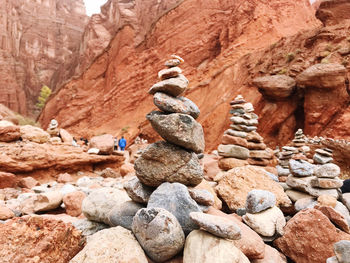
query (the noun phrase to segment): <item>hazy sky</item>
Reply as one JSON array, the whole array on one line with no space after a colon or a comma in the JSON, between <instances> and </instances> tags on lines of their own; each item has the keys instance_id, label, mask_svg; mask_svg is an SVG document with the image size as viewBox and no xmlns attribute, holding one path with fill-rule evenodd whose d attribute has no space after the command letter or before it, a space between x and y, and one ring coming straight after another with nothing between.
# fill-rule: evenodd
<instances>
[{"instance_id":1,"label":"hazy sky","mask_svg":"<svg viewBox=\"0 0 350 263\"><path fill-rule=\"evenodd\" d=\"M87 15L92 16L90 15L100 13L100 6L107 2L107 0L84 0L87 13Z\"/></svg>"}]
</instances>

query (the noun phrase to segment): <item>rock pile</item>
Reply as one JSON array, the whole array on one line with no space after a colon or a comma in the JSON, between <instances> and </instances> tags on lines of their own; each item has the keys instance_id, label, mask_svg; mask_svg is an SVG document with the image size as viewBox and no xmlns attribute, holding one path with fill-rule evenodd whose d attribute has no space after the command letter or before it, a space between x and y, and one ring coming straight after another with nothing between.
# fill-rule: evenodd
<instances>
[{"instance_id":1,"label":"rock pile","mask_svg":"<svg viewBox=\"0 0 350 263\"><path fill-rule=\"evenodd\" d=\"M285 182L290 174L289 166L289 162L293 157L294 154L298 153L298 149L294 147L287 146L283 146L282 149L282 151L277 154L278 162L277 170L280 183L281 182Z\"/></svg>"},{"instance_id":2,"label":"rock pile","mask_svg":"<svg viewBox=\"0 0 350 263\"><path fill-rule=\"evenodd\" d=\"M306 143L306 136L304 134L302 129L298 129L293 140L292 139L293 146L297 147L301 147L305 145Z\"/></svg>"},{"instance_id":3,"label":"rock pile","mask_svg":"<svg viewBox=\"0 0 350 263\"><path fill-rule=\"evenodd\" d=\"M229 129L225 131L222 142L218 147L218 154L222 157L219 161L219 167L224 170L228 170L233 168L250 164L255 165L264 166L268 165L273 156L272 151L266 147L261 136L257 132L258 117L254 112L254 108L252 104L245 101L241 95L238 95L231 103L231 110L230 112L232 116L230 120L232 123Z\"/></svg>"}]
</instances>

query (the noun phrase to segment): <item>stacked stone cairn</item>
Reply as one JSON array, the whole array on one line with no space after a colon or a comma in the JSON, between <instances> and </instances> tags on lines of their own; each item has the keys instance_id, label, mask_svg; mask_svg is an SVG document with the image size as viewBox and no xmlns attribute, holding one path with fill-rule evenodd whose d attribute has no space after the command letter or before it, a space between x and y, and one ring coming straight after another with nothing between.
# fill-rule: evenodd
<instances>
[{"instance_id":1,"label":"stacked stone cairn","mask_svg":"<svg viewBox=\"0 0 350 263\"><path fill-rule=\"evenodd\" d=\"M246 214L242 216L243 221L262 237L263 241L270 242L276 238L283 235L283 227L287 224L283 212L276 206L276 196L271 192L263 190L258 190L256 189L249 192L247 196L246 203Z\"/></svg>"},{"instance_id":2,"label":"stacked stone cairn","mask_svg":"<svg viewBox=\"0 0 350 263\"><path fill-rule=\"evenodd\" d=\"M109 221L111 225L120 225L133 231L138 241L148 256L155 262L164 262L178 254L183 250L186 236L186 246L183 252L185 262L193 262L190 255L191 245L196 240L211 233L210 238L226 241L223 239L241 239L241 230L235 223L224 218L203 213L209 206L214 204L214 196L208 191L187 187L199 185L203 178L203 171L197 155L203 152L205 146L202 126L195 120L199 115L199 109L193 102L182 96L188 85L188 80L181 74L182 70L178 67L184 60L174 54L165 64L167 68L160 71L158 75L161 81L152 86L148 93L154 95L154 103L160 111L153 111L146 116L155 130L165 141L159 141L150 145L144 150L134 164L136 176L123 186L132 200L120 206L114 208L109 215ZM245 257L240 251L240 256Z\"/></svg>"},{"instance_id":3,"label":"stacked stone cairn","mask_svg":"<svg viewBox=\"0 0 350 263\"><path fill-rule=\"evenodd\" d=\"M222 143L218 147L218 154L222 157L219 161L219 167L223 170L228 170L232 168L249 164L263 166L267 166L273 157L273 151L267 148L263 141L263 138L256 132L258 123L258 117L254 112L254 108L252 104L245 101L241 95L238 95L231 103L231 110L230 112L232 116L229 121L233 122L223 136Z\"/></svg>"},{"instance_id":4,"label":"stacked stone cairn","mask_svg":"<svg viewBox=\"0 0 350 263\"><path fill-rule=\"evenodd\" d=\"M289 168L291 172L287 179L286 183L292 189L285 191L292 201L296 202L300 199L309 197L310 198L317 198L323 195L328 195L338 199L340 190L338 189L344 184L338 177L340 174L340 167L330 162L333 160L331 150L327 149L317 149L313 158L314 160L314 164L304 160L298 159L289 161ZM298 210L305 208L304 206L298 207L297 202L295 206L296 210ZM316 205L311 199L310 205Z\"/></svg>"},{"instance_id":5,"label":"stacked stone cairn","mask_svg":"<svg viewBox=\"0 0 350 263\"><path fill-rule=\"evenodd\" d=\"M298 149L294 147L288 146L283 146L281 151L277 154L278 162L279 163L276 168L277 168L278 175L280 183L281 182L285 182L290 174L289 166L289 162L293 157L293 155L298 153Z\"/></svg>"},{"instance_id":6,"label":"stacked stone cairn","mask_svg":"<svg viewBox=\"0 0 350 263\"><path fill-rule=\"evenodd\" d=\"M292 146L298 149L298 153L297 158L304 159L309 161L311 161L307 159L307 157L310 151L310 147L308 145L307 147L308 139L304 134L302 129L298 129L293 140L292 141Z\"/></svg>"},{"instance_id":7,"label":"stacked stone cairn","mask_svg":"<svg viewBox=\"0 0 350 263\"><path fill-rule=\"evenodd\" d=\"M61 137L60 139L60 134L58 126L58 124L57 120L53 119L50 122L48 129L46 130L48 134L49 134L51 138L50 137L50 142L54 143L58 143L62 142Z\"/></svg>"}]
</instances>

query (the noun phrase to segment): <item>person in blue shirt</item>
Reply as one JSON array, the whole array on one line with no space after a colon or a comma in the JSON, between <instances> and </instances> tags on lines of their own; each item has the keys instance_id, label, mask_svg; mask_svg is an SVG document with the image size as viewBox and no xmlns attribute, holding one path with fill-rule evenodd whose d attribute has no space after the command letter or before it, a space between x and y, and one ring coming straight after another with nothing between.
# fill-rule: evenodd
<instances>
[{"instance_id":1,"label":"person in blue shirt","mask_svg":"<svg viewBox=\"0 0 350 263\"><path fill-rule=\"evenodd\" d=\"M124 150L126 146L126 141L124 137L123 138L123 135L121 139L119 139L118 144L120 148L121 151L125 151Z\"/></svg>"}]
</instances>

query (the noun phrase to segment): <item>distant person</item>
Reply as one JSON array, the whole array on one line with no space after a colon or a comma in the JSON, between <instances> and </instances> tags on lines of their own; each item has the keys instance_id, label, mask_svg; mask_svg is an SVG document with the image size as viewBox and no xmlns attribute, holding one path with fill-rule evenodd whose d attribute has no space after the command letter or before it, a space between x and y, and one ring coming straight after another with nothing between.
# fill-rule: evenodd
<instances>
[{"instance_id":1,"label":"distant person","mask_svg":"<svg viewBox=\"0 0 350 263\"><path fill-rule=\"evenodd\" d=\"M87 147L88 143L88 139L87 138L81 137L80 140L81 141L85 144L83 145L86 145Z\"/></svg>"},{"instance_id":2,"label":"distant person","mask_svg":"<svg viewBox=\"0 0 350 263\"><path fill-rule=\"evenodd\" d=\"M126 141L124 137L122 136L121 140L120 138L118 144L120 148L121 151L125 151L124 150L126 146Z\"/></svg>"},{"instance_id":3,"label":"distant person","mask_svg":"<svg viewBox=\"0 0 350 263\"><path fill-rule=\"evenodd\" d=\"M118 140L116 136L114 139L114 150L117 151L118 149Z\"/></svg>"}]
</instances>

